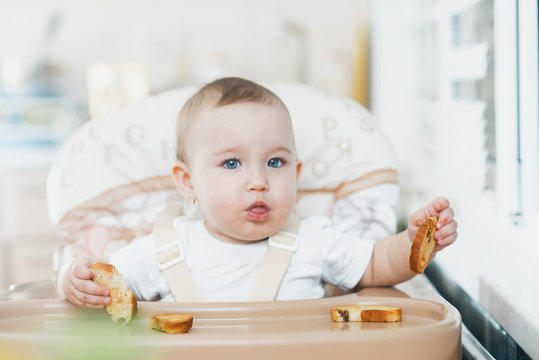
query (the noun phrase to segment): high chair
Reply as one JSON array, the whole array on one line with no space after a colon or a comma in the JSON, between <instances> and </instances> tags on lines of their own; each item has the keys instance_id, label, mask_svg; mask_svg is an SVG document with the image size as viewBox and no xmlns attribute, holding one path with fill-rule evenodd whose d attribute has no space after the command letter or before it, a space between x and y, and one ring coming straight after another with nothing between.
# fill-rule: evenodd
<instances>
[{"instance_id":1,"label":"high chair","mask_svg":"<svg viewBox=\"0 0 539 360\"><path fill-rule=\"evenodd\" d=\"M88 354L110 354L110 349L127 357L166 359L175 358L181 353L182 358L287 359L328 359L336 356L363 359L459 359L461 319L457 310L441 298L425 299L420 291L408 292L395 288L364 289L358 293L342 293L328 287L326 298L313 300L218 303L195 302L177 303L138 301L139 313L129 325L119 328L112 324L104 310L79 308L59 299L37 302L0 304L0 326L0 346L12 346L15 352L24 347L50 354L65 347ZM197 90L192 86L160 94L87 122L67 139L52 166L47 188L50 217L65 241L63 245L62 263L80 254L103 258L138 237L150 233L159 214L171 203L180 207L185 214L196 216L196 208L180 198L171 178L171 171L175 158L175 120L184 102ZM303 162L296 213L300 219L312 215L327 215L341 231L354 233L373 242L395 232L398 187L395 157L387 140L370 113L354 101L330 95L310 86L293 83L269 83L264 85L276 93L288 107L293 121L299 158ZM396 305L402 308L403 320L396 323L332 323L330 316L330 307L355 303ZM191 313L195 320L189 334L168 336L151 330L149 324L151 313ZM46 342L24 331L10 319L21 311L26 314L25 327L50 329Z\"/></svg>"}]
</instances>

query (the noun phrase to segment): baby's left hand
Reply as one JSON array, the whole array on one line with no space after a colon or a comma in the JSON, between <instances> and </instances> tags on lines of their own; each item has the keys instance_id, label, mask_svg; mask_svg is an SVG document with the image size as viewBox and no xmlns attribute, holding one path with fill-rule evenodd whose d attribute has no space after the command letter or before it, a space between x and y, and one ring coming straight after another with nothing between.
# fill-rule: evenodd
<instances>
[{"instance_id":1,"label":"baby's left hand","mask_svg":"<svg viewBox=\"0 0 539 360\"><path fill-rule=\"evenodd\" d=\"M457 238L457 223L454 217L454 212L450 205L449 200L444 197L438 197L426 206L420 209L409 218L408 225L408 235L412 243L420 225L428 217L434 215L438 216L437 230L435 234L435 239L437 243L434 249L435 252L439 251L455 242Z\"/></svg>"}]
</instances>

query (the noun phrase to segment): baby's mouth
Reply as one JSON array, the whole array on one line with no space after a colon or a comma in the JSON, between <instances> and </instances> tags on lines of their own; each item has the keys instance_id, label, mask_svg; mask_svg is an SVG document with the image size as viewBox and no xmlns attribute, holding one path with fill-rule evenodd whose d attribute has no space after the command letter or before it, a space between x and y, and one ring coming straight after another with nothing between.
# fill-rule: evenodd
<instances>
[{"instance_id":1,"label":"baby's mouth","mask_svg":"<svg viewBox=\"0 0 539 360\"><path fill-rule=\"evenodd\" d=\"M257 201L252 204L251 205L246 211L247 211L247 216L250 220L261 221L265 220L269 215L271 210L270 209L265 203L261 201Z\"/></svg>"}]
</instances>

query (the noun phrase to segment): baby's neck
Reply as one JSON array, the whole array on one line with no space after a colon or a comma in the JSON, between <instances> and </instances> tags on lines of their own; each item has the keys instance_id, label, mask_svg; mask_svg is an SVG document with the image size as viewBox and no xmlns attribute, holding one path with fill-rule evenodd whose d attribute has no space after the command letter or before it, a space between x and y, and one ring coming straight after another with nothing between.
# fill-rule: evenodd
<instances>
[{"instance_id":1,"label":"baby's neck","mask_svg":"<svg viewBox=\"0 0 539 360\"><path fill-rule=\"evenodd\" d=\"M247 245L256 244L263 241L268 241L269 235L261 239L257 239L253 240L249 239L241 239L229 236L223 233L214 230L209 227L205 219L203 222L205 229L210 236L215 239L221 242L233 244L243 245Z\"/></svg>"}]
</instances>

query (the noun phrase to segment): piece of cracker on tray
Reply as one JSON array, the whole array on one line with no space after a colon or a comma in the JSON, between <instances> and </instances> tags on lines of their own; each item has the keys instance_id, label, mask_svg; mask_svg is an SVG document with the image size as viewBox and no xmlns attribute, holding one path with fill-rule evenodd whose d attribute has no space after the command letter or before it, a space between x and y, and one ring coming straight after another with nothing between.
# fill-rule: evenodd
<instances>
[{"instance_id":1,"label":"piece of cracker on tray","mask_svg":"<svg viewBox=\"0 0 539 360\"><path fill-rule=\"evenodd\" d=\"M333 321L338 322L397 322L402 320L402 311L400 307L385 305L344 305L331 308L331 316Z\"/></svg>"},{"instance_id":2,"label":"piece of cracker on tray","mask_svg":"<svg viewBox=\"0 0 539 360\"><path fill-rule=\"evenodd\" d=\"M193 321L193 316L187 314L176 313L172 314L155 314L151 316L151 327L156 330L168 333L185 333L189 331L192 327Z\"/></svg>"}]
</instances>

